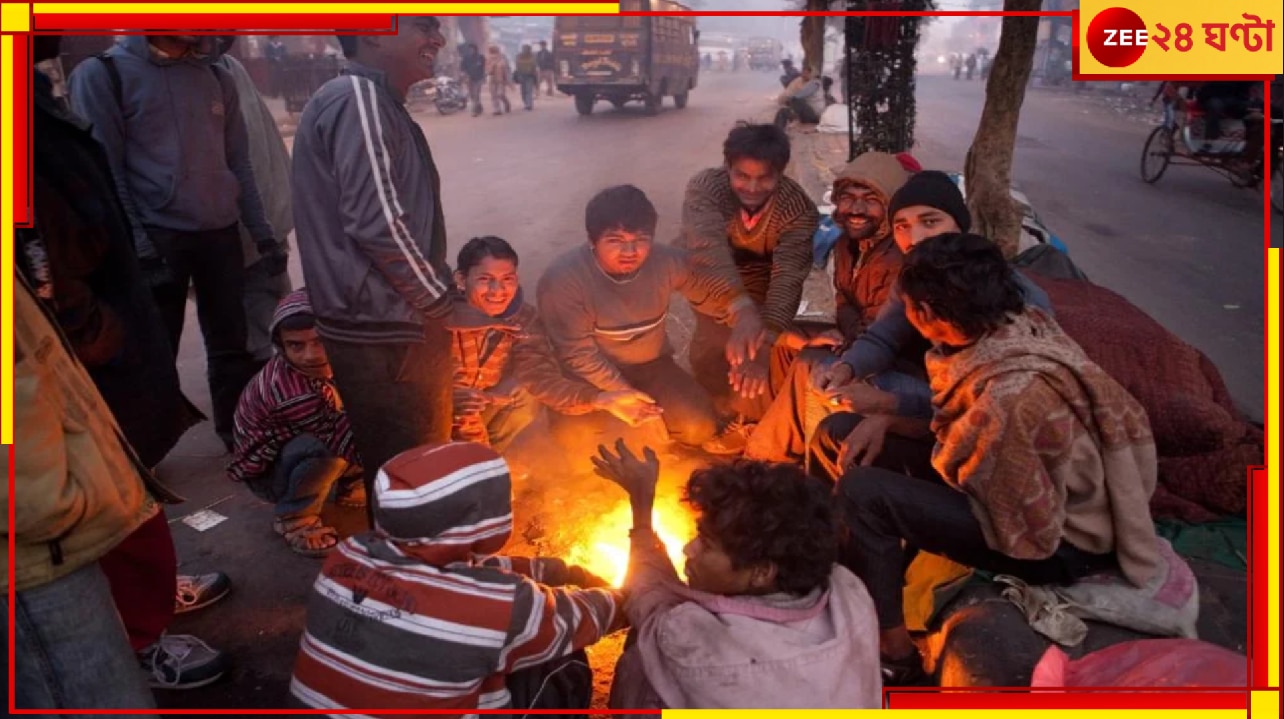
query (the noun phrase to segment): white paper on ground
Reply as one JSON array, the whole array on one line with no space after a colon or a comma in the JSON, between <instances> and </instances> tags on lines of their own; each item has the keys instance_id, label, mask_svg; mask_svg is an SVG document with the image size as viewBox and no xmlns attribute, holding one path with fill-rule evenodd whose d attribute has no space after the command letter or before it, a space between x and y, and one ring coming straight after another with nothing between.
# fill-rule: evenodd
<instances>
[{"instance_id":1,"label":"white paper on ground","mask_svg":"<svg viewBox=\"0 0 1284 719\"><path fill-rule=\"evenodd\" d=\"M203 532L208 530L228 519L228 517L208 509L204 509L188 515L182 519L183 523L198 531Z\"/></svg>"}]
</instances>

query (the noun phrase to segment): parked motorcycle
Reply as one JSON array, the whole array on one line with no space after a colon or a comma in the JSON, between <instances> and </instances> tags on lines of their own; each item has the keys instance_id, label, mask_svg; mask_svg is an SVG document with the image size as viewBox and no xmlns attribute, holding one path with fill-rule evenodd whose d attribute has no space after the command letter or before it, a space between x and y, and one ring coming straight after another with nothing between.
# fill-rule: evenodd
<instances>
[{"instance_id":1,"label":"parked motorcycle","mask_svg":"<svg viewBox=\"0 0 1284 719\"><path fill-rule=\"evenodd\" d=\"M448 115L466 108L468 104L468 97L456 78L443 75L435 78L433 82L433 102L439 112L443 115Z\"/></svg>"}]
</instances>

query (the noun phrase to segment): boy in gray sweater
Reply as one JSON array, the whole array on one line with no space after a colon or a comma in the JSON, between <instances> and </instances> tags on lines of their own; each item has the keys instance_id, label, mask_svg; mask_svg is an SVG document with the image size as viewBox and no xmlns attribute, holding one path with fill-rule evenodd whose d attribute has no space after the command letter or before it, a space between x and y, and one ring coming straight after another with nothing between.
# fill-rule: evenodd
<instances>
[{"instance_id":1,"label":"boy in gray sweater","mask_svg":"<svg viewBox=\"0 0 1284 719\"><path fill-rule=\"evenodd\" d=\"M588 204L585 216L589 245L577 247L557 258L540 280L537 291L539 309L563 372L607 392L635 391L636 401L627 407L575 416L553 413L550 419L551 430L570 456L589 456L593 447L626 437L698 447L718 430L711 398L695 379L676 364L666 329L670 300L674 292L682 294L696 311L716 318L732 327L729 350L739 344L754 347L763 327L752 299L717 275L693 267L684 251L652 243L657 223L657 211L641 190L626 184L601 191ZM741 374L757 364L748 362L732 368L733 382L743 381Z\"/></svg>"}]
</instances>

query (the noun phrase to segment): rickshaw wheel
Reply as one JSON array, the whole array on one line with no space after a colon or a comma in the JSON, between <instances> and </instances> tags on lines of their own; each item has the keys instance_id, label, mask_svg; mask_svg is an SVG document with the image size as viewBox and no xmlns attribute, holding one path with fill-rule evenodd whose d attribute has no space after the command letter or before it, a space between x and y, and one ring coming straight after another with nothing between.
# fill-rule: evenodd
<instances>
[{"instance_id":1,"label":"rickshaw wheel","mask_svg":"<svg viewBox=\"0 0 1284 719\"><path fill-rule=\"evenodd\" d=\"M1143 148L1140 167L1141 176L1144 181L1152 184L1160 179L1169 165L1174 150L1173 133L1170 129L1160 126L1152 130Z\"/></svg>"}]
</instances>

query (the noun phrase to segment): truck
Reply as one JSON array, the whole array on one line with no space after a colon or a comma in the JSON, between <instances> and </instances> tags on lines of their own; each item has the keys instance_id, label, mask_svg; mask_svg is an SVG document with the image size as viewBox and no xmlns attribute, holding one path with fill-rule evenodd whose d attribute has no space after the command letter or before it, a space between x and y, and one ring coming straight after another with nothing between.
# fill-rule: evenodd
<instances>
[{"instance_id":1,"label":"truck","mask_svg":"<svg viewBox=\"0 0 1284 719\"><path fill-rule=\"evenodd\" d=\"M597 100L605 100L620 108L630 101L641 101L650 113L658 111L665 96L672 96L675 107L685 108L690 91L696 87L699 68L698 42L699 36L695 18L685 6L671 0L621 0L620 12L662 12L676 14L650 16L602 15L558 16L555 21L553 39L556 86L562 92L574 97L576 110L582 115L590 115Z\"/></svg>"},{"instance_id":2,"label":"truck","mask_svg":"<svg viewBox=\"0 0 1284 719\"><path fill-rule=\"evenodd\" d=\"M782 44L774 38L762 37L749 39L748 46L749 69L764 71L772 71L778 68L782 54Z\"/></svg>"}]
</instances>

